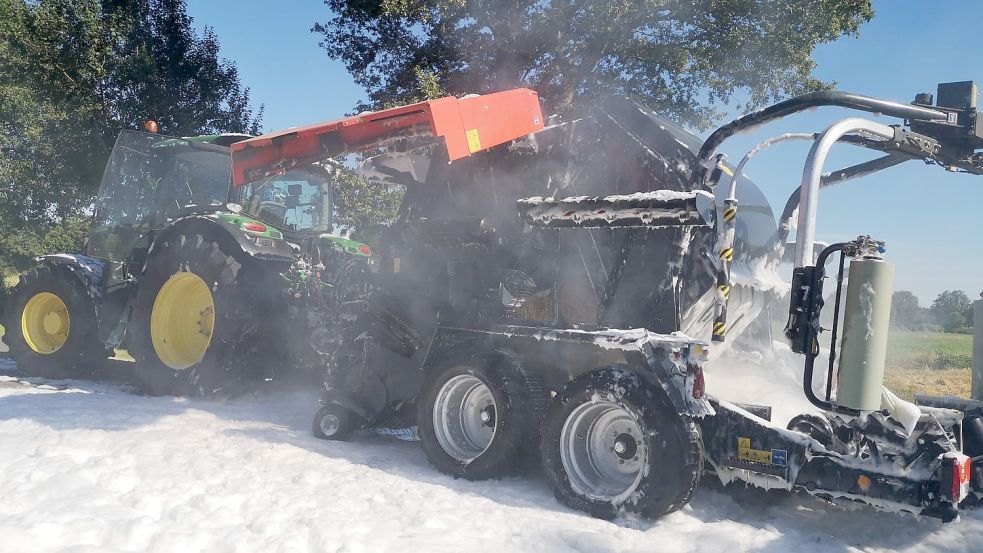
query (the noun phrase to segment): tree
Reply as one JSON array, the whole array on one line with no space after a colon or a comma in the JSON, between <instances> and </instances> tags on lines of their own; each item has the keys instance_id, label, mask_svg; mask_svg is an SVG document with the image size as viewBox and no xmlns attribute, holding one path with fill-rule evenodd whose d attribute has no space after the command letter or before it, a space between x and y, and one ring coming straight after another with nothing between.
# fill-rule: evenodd
<instances>
[{"instance_id":1,"label":"tree","mask_svg":"<svg viewBox=\"0 0 983 553\"><path fill-rule=\"evenodd\" d=\"M258 131L260 118L249 109L249 91L241 86L235 66L218 58L218 39L210 29L199 36L194 32L183 0L0 0L0 227L0 259L21 256L34 237L48 233L48 228L86 216L115 138L122 128L139 128L148 117L159 121L161 132L181 135L233 131Z\"/></svg>"},{"instance_id":2,"label":"tree","mask_svg":"<svg viewBox=\"0 0 983 553\"><path fill-rule=\"evenodd\" d=\"M704 129L721 116L719 108L740 99L745 110L785 97L831 85L813 78L815 46L857 33L861 25L874 17L870 0L627 0L597 2L590 0L387 0L378 3L361 0L324 0L333 16L313 26L329 56L343 61L355 79L368 93L369 106L374 108L440 94L482 93L518 86L530 86L539 92L550 111L562 111L574 104L586 104L598 96L613 93L626 94L679 121Z\"/></svg>"},{"instance_id":3,"label":"tree","mask_svg":"<svg viewBox=\"0 0 983 553\"><path fill-rule=\"evenodd\" d=\"M890 320L893 327L904 330L924 330L926 323L926 316L925 309L920 306L918 299L911 291L898 291L893 294L892 299Z\"/></svg>"},{"instance_id":4,"label":"tree","mask_svg":"<svg viewBox=\"0 0 983 553\"><path fill-rule=\"evenodd\" d=\"M947 331L951 332L966 326L967 322L965 314L971 307L971 303L967 295L961 291L950 291L946 290L939 294L932 304L930 311L937 322Z\"/></svg>"},{"instance_id":5,"label":"tree","mask_svg":"<svg viewBox=\"0 0 983 553\"><path fill-rule=\"evenodd\" d=\"M350 234L352 238L370 244L378 243L379 234L394 221L398 208L403 196L403 187L397 185L369 182L354 172L342 169L335 171L332 190L336 218L335 226Z\"/></svg>"}]
</instances>

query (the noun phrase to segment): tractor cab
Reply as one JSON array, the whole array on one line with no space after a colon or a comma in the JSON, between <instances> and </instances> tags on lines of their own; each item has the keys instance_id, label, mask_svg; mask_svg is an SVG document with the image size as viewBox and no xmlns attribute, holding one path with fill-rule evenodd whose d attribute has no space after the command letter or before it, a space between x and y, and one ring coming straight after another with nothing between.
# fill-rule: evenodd
<instances>
[{"instance_id":1,"label":"tractor cab","mask_svg":"<svg viewBox=\"0 0 983 553\"><path fill-rule=\"evenodd\" d=\"M175 219L189 214L222 210L228 202L231 171L229 149L209 142L134 131L122 131L118 138L105 171L95 205L94 221L86 252L89 256L116 261L140 259L146 254L154 233Z\"/></svg>"},{"instance_id":2,"label":"tractor cab","mask_svg":"<svg viewBox=\"0 0 983 553\"><path fill-rule=\"evenodd\" d=\"M177 219L191 215L210 214L237 225L244 233L256 228L257 221L286 236L329 233L332 228L332 207L331 186L334 170L317 164L266 177L239 187L231 187L231 159L229 143L249 137L242 135L221 135L180 138L135 131L123 131L119 136L108 163L96 201L93 225L86 254L92 257L115 261L140 261L144 259L155 233L165 228Z\"/></svg>"},{"instance_id":3,"label":"tractor cab","mask_svg":"<svg viewBox=\"0 0 983 553\"><path fill-rule=\"evenodd\" d=\"M328 233L333 229L331 188L333 180L332 171L319 165L311 165L249 183L237 188L233 193L242 207L242 213L290 234L297 233Z\"/></svg>"}]
</instances>

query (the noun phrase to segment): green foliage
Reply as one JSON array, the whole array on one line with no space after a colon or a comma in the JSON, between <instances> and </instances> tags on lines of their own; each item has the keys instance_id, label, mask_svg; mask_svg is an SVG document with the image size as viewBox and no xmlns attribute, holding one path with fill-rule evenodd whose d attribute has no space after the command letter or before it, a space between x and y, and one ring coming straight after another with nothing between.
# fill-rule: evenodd
<instances>
[{"instance_id":1,"label":"green foliage","mask_svg":"<svg viewBox=\"0 0 983 553\"><path fill-rule=\"evenodd\" d=\"M2 313L3 308L9 295L9 289L6 280L7 280L4 276L4 272L0 269L0 313ZM2 338L2 325L0 325L0 338Z\"/></svg>"},{"instance_id":2,"label":"green foliage","mask_svg":"<svg viewBox=\"0 0 983 553\"><path fill-rule=\"evenodd\" d=\"M3 264L0 264L0 272L13 273L22 271L29 267L36 256L52 253L74 253L82 251L89 230L90 220L83 217L70 217L60 224L51 226L35 225L22 226L0 235L0 252L4 252Z\"/></svg>"},{"instance_id":3,"label":"green foliage","mask_svg":"<svg viewBox=\"0 0 983 553\"><path fill-rule=\"evenodd\" d=\"M930 367L939 370L943 370L949 368L967 368L972 367L972 354L957 354L942 352L936 352Z\"/></svg>"},{"instance_id":4,"label":"green foliage","mask_svg":"<svg viewBox=\"0 0 983 553\"><path fill-rule=\"evenodd\" d=\"M248 90L241 87L235 66L218 58L219 42L211 29L198 36L193 30L183 0L0 0L0 223L17 235L0 241L0 258L23 255L38 241L26 236L62 224L73 229L70 218L82 216L90 206L115 138L122 128L140 128L146 119L158 120L161 132L182 135L236 131L258 131L259 118L250 111Z\"/></svg>"},{"instance_id":5,"label":"green foliage","mask_svg":"<svg viewBox=\"0 0 983 553\"><path fill-rule=\"evenodd\" d=\"M372 245L377 244L380 233L394 221L404 192L403 187L368 182L357 174L344 168L334 171L335 176L333 189L335 213L335 227L342 231L350 234L353 239Z\"/></svg>"},{"instance_id":6,"label":"green foliage","mask_svg":"<svg viewBox=\"0 0 983 553\"><path fill-rule=\"evenodd\" d=\"M928 315L927 310L919 305L918 299L911 291L897 291L892 295L891 314L890 319L892 327L897 329L914 331L926 329L928 324Z\"/></svg>"},{"instance_id":7,"label":"green foliage","mask_svg":"<svg viewBox=\"0 0 983 553\"><path fill-rule=\"evenodd\" d=\"M377 3L360 0L325 0L333 15L326 22L314 24L313 31L322 35L321 44L332 58L342 60L360 85L368 91L369 107L382 107L440 93L482 93L525 85L538 91L550 110L562 111L573 104L588 104L593 98L612 93L627 94L673 118L704 129L720 116L720 107L741 99L744 110L770 103L785 96L830 86L811 76L815 65L811 56L816 46L856 32L874 16L871 0L624 0L597 2L590 0L385 0Z\"/></svg>"},{"instance_id":8,"label":"green foliage","mask_svg":"<svg viewBox=\"0 0 983 553\"><path fill-rule=\"evenodd\" d=\"M947 290L939 294L932 304L930 311L935 320L947 332L953 332L972 324L971 302L966 294L961 291L951 291Z\"/></svg>"}]
</instances>

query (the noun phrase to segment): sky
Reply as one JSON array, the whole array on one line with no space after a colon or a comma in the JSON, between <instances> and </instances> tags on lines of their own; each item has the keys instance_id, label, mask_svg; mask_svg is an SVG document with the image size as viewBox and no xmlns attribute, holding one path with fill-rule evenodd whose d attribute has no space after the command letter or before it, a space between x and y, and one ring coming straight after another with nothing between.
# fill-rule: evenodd
<instances>
[{"instance_id":1,"label":"sky","mask_svg":"<svg viewBox=\"0 0 983 553\"><path fill-rule=\"evenodd\" d=\"M896 265L895 290L912 290L926 306L943 290L962 290L975 299L983 289L983 255L975 238L983 234L983 176L954 174L915 161L822 191L818 204L817 239L827 242L846 240L866 234L887 242L887 259ZM347 114L364 95L340 62L329 59L310 30L315 21L328 21L331 12L320 0L188 0L188 10L198 28L212 27L221 41L223 57L237 64L243 84L251 89L253 103L265 105L264 126L268 131L333 119ZM875 0L876 17L861 29L860 38L846 38L817 48L815 77L836 82L839 89L907 103L919 92L935 92L937 83L968 80L983 81L983 61L977 26L982 5L976 0ZM809 143L795 142L770 148L750 161L745 171L758 184L778 213L800 181ZM727 141L720 150L735 164L748 150L763 139L786 132L819 132L841 118L870 115L834 108L823 108L791 117ZM848 146L838 146L828 160L827 170L879 156ZM900 121L887 118L874 118L889 125Z\"/></svg>"}]
</instances>

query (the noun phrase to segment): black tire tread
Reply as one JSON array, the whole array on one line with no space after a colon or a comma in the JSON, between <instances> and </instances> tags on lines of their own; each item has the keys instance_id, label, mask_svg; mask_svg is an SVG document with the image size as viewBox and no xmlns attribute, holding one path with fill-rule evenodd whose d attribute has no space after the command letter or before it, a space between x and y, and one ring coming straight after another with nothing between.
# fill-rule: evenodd
<instances>
[{"instance_id":1,"label":"black tire tread","mask_svg":"<svg viewBox=\"0 0 983 553\"><path fill-rule=\"evenodd\" d=\"M248 275L262 268L248 264L242 252L227 252L216 242L200 235L175 234L156 244L148 260L133 303L133 312L128 330L130 352L137 361L135 380L141 391L153 395L201 395L234 394L247 388L247 381L255 374L258 358L255 351L263 341L254 339L260 331L258 293L250 293L254 282ZM158 358L150 337L149 322L154 302L161 287L178 270L191 270L211 284L216 305L216 326L210 345L201 361L188 369L176 371L163 364Z\"/></svg>"},{"instance_id":2,"label":"black tire tread","mask_svg":"<svg viewBox=\"0 0 983 553\"><path fill-rule=\"evenodd\" d=\"M356 429L356 422L357 418L353 413L338 405L332 404L328 404L322 406L316 413L312 423L312 431L314 436L319 439L335 441L348 441ZM331 436L326 436L321 429L320 422L323 415L326 411L332 412L339 416L341 425L338 431Z\"/></svg>"},{"instance_id":3,"label":"black tire tread","mask_svg":"<svg viewBox=\"0 0 983 553\"><path fill-rule=\"evenodd\" d=\"M492 351L470 353L450 359L431 371L423 386L419 411L419 435L428 460L438 471L455 477L471 480L497 479L521 474L530 469L538 459L537 448L541 423L549 399L537 374L523 365L519 356L508 350L497 349ZM497 446L493 443L485 453L468 463L463 463L445 453L437 440L432 428L432 404L437 390L435 384L444 381L444 377L458 366L472 367L488 377L483 378L496 395L504 395L510 410L508 418L511 423L509 434L496 431Z\"/></svg>"},{"instance_id":4,"label":"black tire tread","mask_svg":"<svg viewBox=\"0 0 983 553\"><path fill-rule=\"evenodd\" d=\"M575 378L555 397L545 417L540 448L547 480L557 499L562 503L600 518L611 519L624 512L630 512L652 520L680 509L688 503L696 489L704 469L703 441L699 427L691 418L680 416L661 392L624 366L613 366L595 370ZM625 390L614 397L639 409L646 422L649 432L656 428L659 434L672 439L676 445L678 464L662 471L654 480L651 465L647 483L646 493L633 493L621 504L593 499L579 495L570 487L569 480L564 474L559 449L559 432L566 417L579 403L574 403L579 397L588 397L596 393L613 393L614 389ZM646 405L638 405L639 400L645 401Z\"/></svg>"},{"instance_id":5,"label":"black tire tread","mask_svg":"<svg viewBox=\"0 0 983 553\"><path fill-rule=\"evenodd\" d=\"M21 275L18 284L10 290L2 315L6 334L3 341L10 347L10 356L23 369L33 375L51 378L85 378L90 376L99 363L108 357L104 344L98 338L96 306L78 277L67 267L56 267L45 265L32 269ZM47 355L42 355L33 351L21 337L20 320L23 309L29 298L42 291L49 291L60 297L67 305L72 322L68 340L61 350Z\"/></svg>"}]
</instances>

